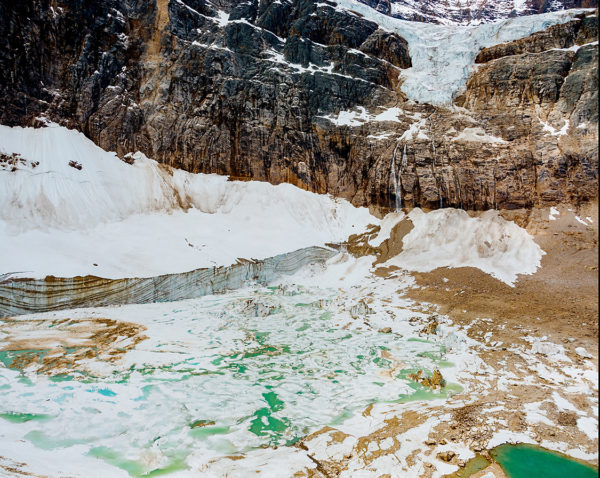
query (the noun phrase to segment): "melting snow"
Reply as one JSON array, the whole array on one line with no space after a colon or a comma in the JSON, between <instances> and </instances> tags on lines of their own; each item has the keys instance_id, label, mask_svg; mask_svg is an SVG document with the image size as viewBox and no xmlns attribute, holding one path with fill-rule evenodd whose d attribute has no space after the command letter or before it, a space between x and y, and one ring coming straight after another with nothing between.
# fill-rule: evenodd
<instances>
[{"instance_id":1,"label":"melting snow","mask_svg":"<svg viewBox=\"0 0 600 478\"><path fill-rule=\"evenodd\" d=\"M541 258L544 253L527 232L512 222L507 221L500 217L496 211L487 211L479 217L471 218L465 211L448 208L427 213L415 208L407 215L415 227L403 238L403 252L388 261L386 265L393 265L406 269L427 272L440 267L475 267L510 285L516 281L518 274L533 274L540 265ZM387 230L389 225L384 221Z\"/></svg>"},{"instance_id":2,"label":"melting snow","mask_svg":"<svg viewBox=\"0 0 600 478\"><path fill-rule=\"evenodd\" d=\"M507 142L503 139L499 137L488 135L482 128L478 127L472 128L466 128L462 131L452 141L459 142L478 142L490 144L506 144Z\"/></svg>"}]
</instances>

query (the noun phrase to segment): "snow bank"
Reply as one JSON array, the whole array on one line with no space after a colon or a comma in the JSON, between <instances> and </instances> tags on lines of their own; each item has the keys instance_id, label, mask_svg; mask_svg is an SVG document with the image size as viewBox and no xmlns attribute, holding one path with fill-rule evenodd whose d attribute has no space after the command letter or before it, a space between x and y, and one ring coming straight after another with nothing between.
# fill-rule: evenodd
<instances>
[{"instance_id":1,"label":"snow bank","mask_svg":"<svg viewBox=\"0 0 600 478\"><path fill-rule=\"evenodd\" d=\"M13 166L0 167L0 250L12 252L1 255L0 272L35 278L51 275L67 277L90 274L111 278L154 275L187 271L202 267L234 264L239 257L261 259L305 247L344 240L352 233L361 232L367 224L378 222L365 208L356 208L346 201L304 191L289 184L274 186L268 183L227 181L225 176L197 174L167 168L137 153L133 165L122 161L114 154L104 151L80 133L55 125L41 129L0 126L0 152L9 155L17 152L22 159Z\"/></svg>"},{"instance_id":2,"label":"snow bank","mask_svg":"<svg viewBox=\"0 0 600 478\"><path fill-rule=\"evenodd\" d=\"M471 218L465 211L449 208L426 213L419 209L412 210L407 216L415 226L403 239L403 251L388 261L385 265L393 265L409 270L427 272L440 267L475 267L510 285L514 284L518 274L533 274L540 265L541 258L544 253L527 232L512 222L507 221L500 217L497 211L487 211L479 217ZM393 226L391 221L384 219L383 223L389 231ZM398 221L405 217L400 213L395 213ZM379 236L375 241L382 241Z\"/></svg>"},{"instance_id":3,"label":"snow bank","mask_svg":"<svg viewBox=\"0 0 600 478\"><path fill-rule=\"evenodd\" d=\"M585 10L572 10L512 18L502 21L474 26L440 25L406 21L390 17L356 0L335 0L339 9L354 11L377 24L383 29L394 32L407 40L413 67L402 72L401 77L405 79L401 89L412 100L439 105L450 104L463 86L472 70L475 58L482 48L519 39L545 29L555 24L567 22L573 18L575 14Z\"/></svg>"},{"instance_id":4,"label":"snow bank","mask_svg":"<svg viewBox=\"0 0 600 478\"><path fill-rule=\"evenodd\" d=\"M493 18L509 17L513 12L521 14L526 13L528 9L527 0L497 0L493 2L487 2L487 0L471 1L473 0L447 0L443 2L437 2L431 12L423 8L421 0L402 0L397 3L391 2L391 15L407 18L418 16L424 17L432 22L438 22L442 24L451 24L472 25L484 23L489 20L485 17L480 17L470 18L464 15L466 10L470 9L475 12L483 8L484 5L490 9L489 15ZM494 3L490 7L489 3Z\"/></svg>"}]
</instances>

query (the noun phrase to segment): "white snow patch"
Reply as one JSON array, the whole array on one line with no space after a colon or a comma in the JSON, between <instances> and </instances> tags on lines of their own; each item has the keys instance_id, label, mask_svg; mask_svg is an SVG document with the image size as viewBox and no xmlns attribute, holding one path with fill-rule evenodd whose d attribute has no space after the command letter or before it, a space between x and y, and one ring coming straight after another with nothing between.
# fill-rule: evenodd
<instances>
[{"instance_id":1,"label":"white snow patch","mask_svg":"<svg viewBox=\"0 0 600 478\"><path fill-rule=\"evenodd\" d=\"M504 429L494 433L494 434L487 444L488 449L490 449L505 443L510 443L514 444L519 443L524 443L535 444L535 441L527 434L519 432L515 432L508 430Z\"/></svg>"},{"instance_id":2,"label":"white snow patch","mask_svg":"<svg viewBox=\"0 0 600 478\"><path fill-rule=\"evenodd\" d=\"M541 122L543 126L543 130L549 132L551 135L559 137L567 134L568 132L569 127L570 123L568 118L560 129L557 129L550 125L549 123L545 122L538 118L540 122Z\"/></svg>"},{"instance_id":3,"label":"white snow patch","mask_svg":"<svg viewBox=\"0 0 600 478\"><path fill-rule=\"evenodd\" d=\"M543 355L553 359L554 360L570 361L566 355L564 347L561 345L550 342L543 341L537 338L526 337L526 340L530 341L532 344L531 352L535 354Z\"/></svg>"},{"instance_id":4,"label":"white snow patch","mask_svg":"<svg viewBox=\"0 0 600 478\"><path fill-rule=\"evenodd\" d=\"M577 425L580 430L587 435L590 440L597 440L598 436L598 420L592 417L581 417L577 419Z\"/></svg>"},{"instance_id":5,"label":"white snow patch","mask_svg":"<svg viewBox=\"0 0 600 478\"><path fill-rule=\"evenodd\" d=\"M403 238L403 251L385 264L389 266L393 265L406 269L427 272L440 267L475 267L510 285L515 282L519 274L533 274L539 266L543 252L528 233L513 222L509 222L500 217L497 211L488 211L473 219L463 210L448 208L426 213L419 209L414 209L407 216L413 222L414 228ZM385 218L382 224L386 224Z\"/></svg>"},{"instance_id":6,"label":"white snow patch","mask_svg":"<svg viewBox=\"0 0 600 478\"><path fill-rule=\"evenodd\" d=\"M407 141L415 139L421 139L426 140L430 138L423 132L427 119L425 118L415 122L411 124L409 128L404 132L400 138L400 141Z\"/></svg>"},{"instance_id":7,"label":"white snow patch","mask_svg":"<svg viewBox=\"0 0 600 478\"><path fill-rule=\"evenodd\" d=\"M229 14L221 10L217 10L217 16L215 20L218 24L222 27L226 26L229 22Z\"/></svg>"},{"instance_id":8,"label":"white snow patch","mask_svg":"<svg viewBox=\"0 0 600 478\"><path fill-rule=\"evenodd\" d=\"M397 107L393 107L383 111L383 112L375 116L374 119L376 121L386 121L399 122L398 115L403 111Z\"/></svg>"},{"instance_id":9,"label":"white snow patch","mask_svg":"<svg viewBox=\"0 0 600 478\"><path fill-rule=\"evenodd\" d=\"M375 135L371 134L366 137L369 139L379 140L383 140L387 139L395 134L396 133L389 132L386 132Z\"/></svg>"},{"instance_id":10,"label":"white snow patch","mask_svg":"<svg viewBox=\"0 0 600 478\"><path fill-rule=\"evenodd\" d=\"M558 392L554 391L552 395L552 397L553 401L559 410L567 410L577 412L579 412L579 410L573 406L570 402L562 397Z\"/></svg>"},{"instance_id":11,"label":"white snow patch","mask_svg":"<svg viewBox=\"0 0 600 478\"><path fill-rule=\"evenodd\" d=\"M380 230L376 237L370 240L369 243L370 245L375 247L380 246L383 241L389 238L392 230L399 222L406 218L406 214L401 211L390 213L383 218L380 224Z\"/></svg>"},{"instance_id":12,"label":"white snow patch","mask_svg":"<svg viewBox=\"0 0 600 478\"><path fill-rule=\"evenodd\" d=\"M242 460L234 460L201 448L188 457L187 462L192 468L200 471L200 473L189 471L182 476L204 476L208 478L229 477L243 477L252 476L258 478L277 478L281 476L281 470L285 470L291 476L295 473L299 473L316 467L315 463L310 460L304 451L291 447L280 447L276 449L270 448L254 450L245 453Z\"/></svg>"},{"instance_id":13,"label":"white snow patch","mask_svg":"<svg viewBox=\"0 0 600 478\"><path fill-rule=\"evenodd\" d=\"M359 106L357 111L340 111L337 116L331 115L322 117L339 126L347 126L354 127L363 125L363 123L369 120L371 116L369 115L364 107Z\"/></svg>"},{"instance_id":14,"label":"white snow patch","mask_svg":"<svg viewBox=\"0 0 600 478\"><path fill-rule=\"evenodd\" d=\"M556 220L560 213L555 207L551 207L550 209L549 216L549 220L553 221Z\"/></svg>"},{"instance_id":15,"label":"white snow patch","mask_svg":"<svg viewBox=\"0 0 600 478\"><path fill-rule=\"evenodd\" d=\"M581 347L578 347L575 349L575 353L581 357L586 358L593 358L593 357L585 348Z\"/></svg>"},{"instance_id":16,"label":"white snow patch","mask_svg":"<svg viewBox=\"0 0 600 478\"><path fill-rule=\"evenodd\" d=\"M536 402L532 403L528 403L524 404L523 409L526 415L526 420L529 425L534 424L541 423L549 425L554 427L554 423L549 420L546 415L546 412L540 409L540 405L544 402Z\"/></svg>"},{"instance_id":17,"label":"white snow patch","mask_svg":"<svg viewBox=\"0 0 600 478\"><path fill-rule=\"evenodd\" d=\"M466 128L457 136L452 141L459 142L475 142L497 144L505 144L508 142L503 139L492 135L488 135L483 128L477 127L472 128Z\"/></svg>"},{"instance_id":18,"label":"white snow patch","mask_svg":"<svg viewBox=\"0 0 600 478\"><path fill-rule=\"evenodd\" d=\"M376 115L370 114L363 106L358 106L356 110L346 111L348 110L339 111L337 115L320 116L336 125L341 126L347 126L354 127L361 126L367 122L385 122L400 122L398 116L402 111L399 107L394 107L387 109Z\"/></svg>"}]
</instances>

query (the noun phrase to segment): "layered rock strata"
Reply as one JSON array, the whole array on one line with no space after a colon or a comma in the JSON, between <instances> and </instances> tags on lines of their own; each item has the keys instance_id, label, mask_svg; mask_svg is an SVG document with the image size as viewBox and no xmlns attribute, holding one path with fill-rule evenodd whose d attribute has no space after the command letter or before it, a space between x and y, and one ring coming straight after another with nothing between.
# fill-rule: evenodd
<instances>
[{"instance_id":1,"label":"layered rock strata","mask_svg":"<svg viewBox=\"0 0 600 478\"><path fill-rule=\"evenodd\" d=\"M307 264L323 262L335 255L335 250L318 247L311 247L261 260L253 261L241 261L233 266L201 269L183 273L144 278L105 279L92 276L67 278L47 277L43 279L7 279L0 281L0 317L82 307L96 307L129 304L140 304L189 299L243 287L247 280L264 284L280 275L292 274Z\"/></svg>"}]
</instances>

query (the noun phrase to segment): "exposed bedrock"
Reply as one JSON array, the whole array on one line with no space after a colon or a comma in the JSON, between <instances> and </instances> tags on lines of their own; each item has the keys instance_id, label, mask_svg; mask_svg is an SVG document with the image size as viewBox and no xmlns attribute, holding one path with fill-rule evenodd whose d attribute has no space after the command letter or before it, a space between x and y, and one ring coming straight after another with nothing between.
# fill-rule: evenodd
<instances>
[{"instance_id":1,"label":"exposed bedrock","mask_svg":"<svg viewBox=\"0 0 600 478\"><path fill-rule=\"evenodd\" d=\"M193 172L213 172L241 178L293 183L303 188L347 198L357 205L393 206L398 203L431 208L453 206L468 209L515 208L583 201L597 197L597 45L582 46L597 38L596 17L580 15L572 21L520 40L481 51L478 66L456 103L444 108L408 101L400 91L400 73L412 64L406 40L359 15L309 0L236 2L231 0L159 0L152 2L105 0L95 2L45 0L0 1L0 92L5 100L0 107L0 123L12 125L35 125L39 116L82 131L103 148L122 155L138 150L161 162ZM354 121L343 121L340 112L354 112Z\"/></svg>"}]
</instances>

